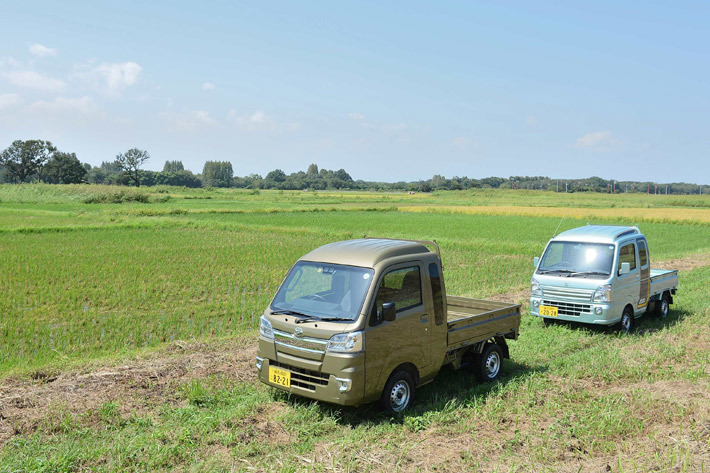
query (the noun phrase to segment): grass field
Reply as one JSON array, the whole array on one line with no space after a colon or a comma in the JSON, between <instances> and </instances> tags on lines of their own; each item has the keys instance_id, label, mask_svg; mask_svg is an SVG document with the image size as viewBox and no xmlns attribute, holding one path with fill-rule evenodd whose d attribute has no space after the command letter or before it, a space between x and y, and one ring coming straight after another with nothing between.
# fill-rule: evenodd
<instances>
[{"instance_id":1,"label":"grass field","mask_svg":"<svg viewBox=\"0 0 710 473\"><path fill-rule=\"evenodd\" d=\"M710 305L707 292L710 270L710 196L563 194L534 191L475 191L409 195L341 192L263 192L169 188L133 189L94 186L0 185L0 471L396 471L666 471L710 471ZM512 297L528 288L533 259L554 233L588 223L639 224L648 237L652 261L684 261L679 294L667 320L641 319L636 334L626 337L591 328L562 325L548 328L524 313L520 340L514 343L501 382L479 386L467 372L444 369L435 382L423 388L412 411L400 419L389 419L372 407L344 409L287 397L255 382L252 364L258 318L294 259L315 247L331 241L365 235L438 240L442 249L449 293L475 297Z\"/></svg>"}]
</instances>

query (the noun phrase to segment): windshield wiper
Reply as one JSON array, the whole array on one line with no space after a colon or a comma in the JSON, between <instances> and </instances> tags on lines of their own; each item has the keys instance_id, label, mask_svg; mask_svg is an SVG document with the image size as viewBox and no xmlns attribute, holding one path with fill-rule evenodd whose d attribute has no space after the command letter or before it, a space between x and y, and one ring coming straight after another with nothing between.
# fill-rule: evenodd
<instances>
[{"instance_id":1,"label":"windshield wiper","mask_svg":"<svg viewBox=\"0 0 710 473\"><path fill-rule=\"evenodd\" d=\"M574 271L567 269L550 269L548 270L539 270L542 274L553 273L558 273L569 274L574 273Z\"/></svg>"},{"instance_id":2,"label":"windshield wiper","mask_svg":"<svg viewBox=\"0 0 710 473\"><path fill-rule=\"evenodd\" d=\"M281 309L279 310L272 310L271 314L274 315L279 314L283 314L294 315L308 318L312 317L311 315L288 309Z\"/></svg>"},{"instance_id":3,"label":"windshield wiper","mask_svg":"<svg viewBox=\"0 0 710 473\"><path fill-rule=\"evenodd\" d=\"M299 324L302 323L314 321L348 321L352 322L354 320L353 319L338 317L323 317L309 316L308 318L304 318L296 320L295 323Z\"/></svg>"},{"instance_id":4,"label":"windshield wiper","mask_svg":"<svg viewBox=\"0 0 710 473\"><path fill-rule=\"evenodd\" d=\"M581 271L577 272L573 272L569 277L573 277L581 275L594 275L609 276L609 273L600 271Z\"/></svg>"}]
</instances>

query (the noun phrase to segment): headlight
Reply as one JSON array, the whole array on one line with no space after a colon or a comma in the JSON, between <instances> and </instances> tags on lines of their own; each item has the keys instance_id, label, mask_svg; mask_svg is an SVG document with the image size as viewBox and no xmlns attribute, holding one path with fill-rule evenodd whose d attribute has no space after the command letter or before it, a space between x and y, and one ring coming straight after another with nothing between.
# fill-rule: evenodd
<instances>
[{"instance_id":1,"label":"headlight","mask_svg":"<svg viewBox=\"0 0 710 473\"><path fill-rule=\"evenodd\" d=\"M594 293L592 298L593 302L611 302L611 292L612 288L611 285L602 285L597 288Z\"/></svg>"},{"instance_id":2,"label":"headlight","mask_svg":"<svg viewBox=\"0 0 710 473\"><path fill-rule=\"evenodd\" d=\"M260 328L259 326L260 335L266 339L273 340L274 336L273 329L271 324L269 320L262 315L260 318Z\"/></svg>"},{"instance_id":3,"label":"headlight","mask_svg":"<svg viewBox=\"0 0 710 473\"><path fill-rule=\"evenodd\" d=\"M542 290L539 283L535 278L531 278L531 295L534 296L542 296L543 294Z\"/></svg>"},{"instance_id":4,"label":"headlight","mask_svg":"<svg viewBox=\"0 0 710 473\"><path fill-rule=\"evenodd\" d=\"M360 331L348 333L337 334L330 338L327 344L327 351L334 352L342 352L349 353L362 351L363 347L363 342L364 334Z\"/></svg>"}]
</instances>

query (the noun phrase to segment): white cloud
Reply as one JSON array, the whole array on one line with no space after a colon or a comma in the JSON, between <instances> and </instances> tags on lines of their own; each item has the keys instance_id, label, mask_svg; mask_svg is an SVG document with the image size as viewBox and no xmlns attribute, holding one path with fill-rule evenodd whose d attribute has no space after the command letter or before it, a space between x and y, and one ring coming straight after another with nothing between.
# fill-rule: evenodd
<instances>
[{"instance_id":1,"label":"white cloud","mask_svg":"<svg viewBox=\"0 0 710 473\"><path fill-rule=\"evenodd\" d=\"M214 84L210 82L204 82L201 87L203 91L207 91L214 90L215 88Z\"/></svg>"},{"instance_id":2,"label":"white cloud","mask_svg":"<svg viewBox=\"0 0 710 473\"><path fill-rule=\"evenodd\" d=\"M612 136L611 132L607 130L602 131L590 132L577 139L575 146L579 148L605 148L619 143L620 141Z\"/></svg>"},{"instance_id":3,"label":"white cloud","mask_svg":"<svg viewBox=\"0 0 710 473\"><path fill-rule=\"evenodd\" d=\"M18 94L10 93L8 94L0 94L0 111L15 108L23 103L22 98Z\"/></svg>"},{"instance_id":4,"label":"white cloud","mask_svg":"<svg viewBox=\"0 0 710 473\"><path fill-rule=\"evenodd\" d=\"M398 123L396 124L387 124L382 127L383 131L388 132L396 132L405 131L408 127L406 123Z\"/></svg>"},{"instance_id":5,"label":"white cloud","mask_svg":"<svg viewBox=\"0 0 710 473\"><path fill-rule=\"evenodd\" d=\"M24 71L13 71L3 74L11 83L17 86L29 88L46 91L57 91L62 89L66 85L63 81L42 75L33 71L26 70Z\"/></svg>"},{"instance_id":6,"label":"white cloud","mask_svg":"<svg viewBox=\"0 0 710 473\"><path fill-rule=\"evenodd\" d=\"M363 114L359 113L348 113L348 118L356 120L362 120L366 117Z\"/></svg>"},{"instance_id":7,"label":"white cloud","mask_svg":"<svg viewBox=\"0 0 710 473\"><path fill-rule=\"evenodd\" d=\"M14 58L11 56L3 56L1 57L0 58L0 67L7 65L12 67L16 67L20 65L19 61L18 61Z\"/></svg>"},{"instance_id":8,"label":"white cloud","mask_svg":"<svg viewBox=\"0 0 710 473\"><path fill-rule=\"evenodd\" d=\"M86 96L81 98L73 98L59 97L52 101L39 101L35 102L30 105L30 110L43 113L59 114L88 115L96 110L96 105L90 97Z\"/></svg>"},{"instance_id":9,"label":"white cloud","mask_svg":"<svg viewBox=\"0 0 710 473\"><path fill-rule=\"evenodd\" d=\"M163 116L167 119L170 129L174 131L185 132L192 132L209 127L217 125L218 123L207 111L199 110L191 110L178 114L164 114Z\"/></svg>"},{"instance_id":10,"label":"white cloud","mask_svg":"<svg viewBox=\"0 0 710 473\"><path fill-rule=\"evenodd\" d=\"M30 53L34 55L39 57L50 56L56 56L58 50L36 43L29 45L29 49Z\"/></svg>"},{"instance_id":11,"label":"white cloud","mask_svg":"<svg viewBox=\"0 0 710 473\"><path fill-rule=\"evenodd\" d=\"M142 67L138 64L130 61L121 63L102 63L94 69L94 72L102 76L105 81L106 91L109 95L117 95L126 88L135 84L138 82Z\"/></svg>"},{"instance_id":12,"label":"white cloud","mask_svg":"<svg viewBox=\"0 0 710 473\"><path fill-rule=\"evenodd\" d=\"M262 111L257 111L251 114L243 115L239 115L236 110L231 110L228 115L228 119L234 123L238 129L251 132L264 131L270 132L283 131L296 131L301 129L299 123L278 123L273 119Z\"/></svg>"}]
</instances>

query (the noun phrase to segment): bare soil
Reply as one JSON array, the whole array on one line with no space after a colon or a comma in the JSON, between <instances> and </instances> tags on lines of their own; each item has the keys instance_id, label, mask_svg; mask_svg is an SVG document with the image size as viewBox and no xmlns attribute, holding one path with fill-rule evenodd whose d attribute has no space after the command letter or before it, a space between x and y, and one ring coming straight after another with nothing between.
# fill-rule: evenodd
<instances>
[{"instance_id":1,"label":"bare soil","mask_svg":"<svg viewBox=\"0 0 710 473\"><path fill-rule=\"evenodd\" d=\"M30 379L20 378L9 378L0 382L0 448L14 435L31 433L51 421L47 417L47 412L61 412L71 414L82 414L97 409L107 402L116 402L122 414L133 413L140 414L152 412L157 406L168 404L176 405L184 401L176 396L177 387L192 380L222 375L236 382L255 382L254 367L255 348L251 340L241 339L227 343L221 342L212 345L198 342L175 342L168 347L143 359L136 359L124 364L104 366L87 372L73 371L57 374L39 371L31 374Z\"/></svg>"}]
</instances>

